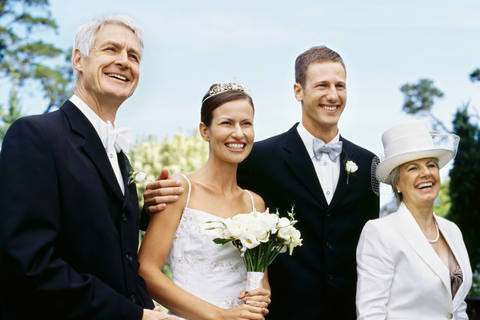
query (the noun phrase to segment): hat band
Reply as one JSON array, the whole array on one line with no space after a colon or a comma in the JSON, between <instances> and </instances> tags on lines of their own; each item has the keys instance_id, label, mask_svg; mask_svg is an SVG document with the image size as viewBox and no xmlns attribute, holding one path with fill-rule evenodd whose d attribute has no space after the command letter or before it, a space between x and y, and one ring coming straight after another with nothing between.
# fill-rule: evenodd
<instances>
[{"instance_id":1,"label":"hat band","mask_svg":"<svg viewBox=\"0 0 480 320\"><path fill-rule=\"evenodd\" d=\"M392 142L384 149L386 159L387 159L396 155L406 153L426 150L435 149L430 134L418 134L405 137L403 137Z\"/></svg>"}]
</instances>

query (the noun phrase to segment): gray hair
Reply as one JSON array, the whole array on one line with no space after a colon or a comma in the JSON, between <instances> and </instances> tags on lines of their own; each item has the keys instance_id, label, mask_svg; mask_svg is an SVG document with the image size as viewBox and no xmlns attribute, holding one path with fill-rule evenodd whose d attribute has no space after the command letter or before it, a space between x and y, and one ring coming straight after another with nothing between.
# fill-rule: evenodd
<instances>
[{"instance_id":1,"label":"gray hair","mask_svg":"<svg viewBox=\"0 0 480 320\"><path fill-rule=\"evenodd\" d=\"M113 24L122 25L132 30L134 33L141 46L141 50L140 54L143 54L144 43L143 40L143 31L139 25L130 17L123 15L117 15L115 16L100 16L89 22L80 26L77 30L74 43L73 52L78 49L83 57L89 56L90 51L97 37L97 32L101 30L104 25ZM74 69L74 91L75 89L81 72ZM72 62L74 57L72 53Z\"/></svg>"},{"instance_id":2,"label":"gray hair","mask_svg":"<svg viewBox=\"0 0 480 320\"><path fill-rule=\"evenodd\" d=\"M392 170L388 178L390 182L393 191L397 204L400 204L403 200L403 194L398 192L398 190L396 186L399 180L400 174L399 176L399 171L400 165L399 165ZM437 158L433 158L438 169L439 165L438 160Z\"/></svg>"}]
</instances>

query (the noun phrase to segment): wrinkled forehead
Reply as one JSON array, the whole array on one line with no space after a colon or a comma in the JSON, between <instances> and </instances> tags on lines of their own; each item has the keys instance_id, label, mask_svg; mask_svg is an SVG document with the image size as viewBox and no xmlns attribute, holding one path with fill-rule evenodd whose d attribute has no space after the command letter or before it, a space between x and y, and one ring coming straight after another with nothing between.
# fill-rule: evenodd
<instances>
[{"instance_id":1,"label":"wrinkled forehead","mask_svg":"<svg viewBox=\"0 0 480 320\"><path fill-rule=\"evenodd\" d=\"M123 24L119 23L107 23L98 27L94 34L93 38L92 47L99 39L106 42L119 43L126 42L129 38L134 39L135 44L138 45L138 50L141 55L143 52L143 43L137 35L134 30L127 26Z\"/></svg>"}]
</instances>

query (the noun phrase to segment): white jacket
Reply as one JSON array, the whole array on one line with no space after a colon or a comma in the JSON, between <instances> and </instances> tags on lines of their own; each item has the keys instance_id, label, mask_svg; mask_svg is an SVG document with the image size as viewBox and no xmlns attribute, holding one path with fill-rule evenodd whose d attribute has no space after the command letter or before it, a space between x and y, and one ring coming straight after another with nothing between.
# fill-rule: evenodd
<instances>
[{"instance_id":1,"label":"white jacket","mask_svg":"<svg viewBox=\"0 0 480 320\"><path fill-rule=\"evenodd\" d=\"M383 218L368 221L363 229L357 249L357 267L358 277L356 303L358 320L377 319L420 319L424 320L437 319L468 319L464 300L472 284L472 273L468 256L459 228L453 223L443 218L435 216L440 231L444 237L462 270L463 276L463 282L452 301L450 278L449 270L428 242L414 218L405 205L401 204L396 212Z\"/></svg>"}]
</instances>

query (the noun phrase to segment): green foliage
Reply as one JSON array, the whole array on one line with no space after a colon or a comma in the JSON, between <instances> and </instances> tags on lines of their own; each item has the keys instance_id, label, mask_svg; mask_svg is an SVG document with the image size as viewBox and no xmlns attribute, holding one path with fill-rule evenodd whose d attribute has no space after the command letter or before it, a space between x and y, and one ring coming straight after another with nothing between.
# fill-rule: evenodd
<instances>
[{"instance_id":1,"label":"green foliage","mask_svg":"<svg viewBox=\"0 0 480 320\"><path fill-rule=\"evenodd\" d=\"M400 90L405 94L405 102L403 108L404 112L411 114L415 114L419 112L429 112L434 103L434 98L439 98L443 97L443 93L438 89L433 86L433 81L428 79L421 79L418 84L406 84L402 86Z\"/></svg>"},{"instance_id":2,"label":"green foliage","mask_svg":"<svg viewBox=\"0 0 480 320\"><path fill-rule=\"evenodd\" d=\"M143 207L143 194L145 190L146 183L154 181L164 167L168 167L170 174L191 172L200 168L205 164L208 158L209 150L209 144L202 139L197 130L194 130L192 134L186 135L182 132L178 133L171 139L167 136L163 141L159 141L156 137L150 136L138 139L129 154L130 161L135 171L142 171L147 173L146 182L137 185L137 190L139 197L139 206Z\"/></svg>"},{"instance_id":3,"label":"green foliage","mask_svg":"<svg viewBox=\"0 0 480 320\"><path fill-rule=\"evenodd\" d=\"M451 201L449 191L450 184L450 180L448 180L441 184L441 188L438 197L436 202L435 200L434 213L442 217L446 217L449 214L451 206Z\"/></svg>"},{"instance_id":4,"label":"green foliage","mask_svg":"<svg viewBox=\"0 0 480 320\"><path fill-rule=\"evenodd\" d=\"M474 271L472 277L473 275L472 287L468 295L468 296L479 297L480 297L480 269L478 269Z\"/></svg>"},{"instance_id":5,"label":"green foliage","mask_svg":"<svg viewBox=\"0 0 480 320\"><path fill-rule=\"evenodd\" d=\"M472 82L479 81L480 81L480 69L477 68L477 69L473 71L470 75L470 79Z\"/></svg>"},{"instance_id":6,"label":"green foliage","mask_svg":"<svg viewBox=\"0 0 480 320\"><path fill-rule=\"evenodd\" d=\"M26 0L22 1L6 0L0 0L0 79L6 79L10 84L10 99L7 107L0 105L0 141L2 141L5 134L11 123L21 116L19 98L29 80L41 85L44 96L48 102L44 112L49 112L52 107L59 105L72 94L71 85L73 79L71 66L67 63L61 66L53 68L44 63L63 56L69 58L69 51L64 51L52 45L41 40L32 41L30 37L38 31L56 31L58 27L48 11L49 0Z\"/></svg>"},{"instance_id":7,"label":"green foliage","mask_svg":"<svg viewBox=\"0 0 480 320\"><path fill-rule=\"evenodd\" d=\"M436 124L441 126L443 130L448 131L440 120L435 117L431 111L431 109L434 104L434 99L438 98L442 98L444 94L438 89L434 87L432 80L426 79L420 79L419 84L410 84L408 83L402 86L400 89L405 95L405 101L402 109L408 114L416 115L417 114L421 116L426 115L430 117L435 120Z\"/></svg>"},{"instance_id":8,"label":"green foliage","mask_svg":"<svg viewBox=\"0 0 480 320\"><path fill-rule=\"evenodd\" d=\"M478 232L480 224L480 207L477 202L480 194L480 129L478 124L473 123L471 118L467 111L467 107L458 109L453 120L454 129L454 133L460 136L460 140L458 150L453 168L450 172L450 186L449 191L452 203L448 219L456 223L458 227L462 230L463 238L467 248L473 269L480 269L480 233Z\"/></svg>"},{"instance_id":9,"label":"green foliage","mask_svg":"<svg viewBox=\"0 0 480 320\"><path fill-rule=\"evenodd\" d=\"M1 119L4 123L4 125L0 125L0 141L4 141L3 140L5 136L6 132L12 123L21 116L18 106L18 101L17 92L13 90L10 93L10 97L9 104L10 106L8 112L4 112L1 107L0 110L0 115Z\"/></svg>"}]
</instances>

